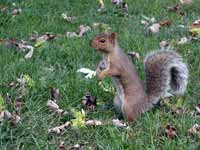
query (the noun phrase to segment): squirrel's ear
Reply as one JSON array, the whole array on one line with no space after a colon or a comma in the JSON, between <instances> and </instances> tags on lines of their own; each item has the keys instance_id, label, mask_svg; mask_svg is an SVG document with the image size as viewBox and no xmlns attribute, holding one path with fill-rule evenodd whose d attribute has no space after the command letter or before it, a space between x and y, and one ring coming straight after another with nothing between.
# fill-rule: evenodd
<instances>
[{"instance_id":1,"label":"squirrel's ear","mask_svg":"<svg viewBox=\"0 0 200 150\"><path fill-rule=\"evenodd\" d=\"M118 35L114 32L110 34L110 40L113 45L115 45L116 40L117 36Z\"/></svg>"}]
</instances>

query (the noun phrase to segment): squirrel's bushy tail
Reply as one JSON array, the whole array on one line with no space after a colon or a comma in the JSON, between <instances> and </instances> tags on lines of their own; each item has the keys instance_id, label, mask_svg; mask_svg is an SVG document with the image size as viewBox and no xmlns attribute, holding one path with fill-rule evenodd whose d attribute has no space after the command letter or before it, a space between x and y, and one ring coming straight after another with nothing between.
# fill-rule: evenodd
<instances>
[{"instance_id":1,"label":"squirrel's bushy tail","mask_svg":"<svg viewBox=\"0 0 200 150\"><path fill-rule=\"evenodd\" d=\"M186 88L188 81L188 70L187 66L183 61L182 57L180 55L173 51L165 50L167 51L159 51L152 53L146 57L144 62L146 77L146 91L150 102L154 104L156 104L160 99L165 97L171 93L172 94L178 95L182 95L186 89Z\"/></svg>"}]
</instances>

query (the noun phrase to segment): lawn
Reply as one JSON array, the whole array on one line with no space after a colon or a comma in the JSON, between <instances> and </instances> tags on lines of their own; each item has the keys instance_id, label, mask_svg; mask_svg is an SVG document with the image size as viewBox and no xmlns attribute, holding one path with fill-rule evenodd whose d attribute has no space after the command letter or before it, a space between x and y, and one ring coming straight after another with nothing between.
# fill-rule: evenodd
<instances>
[{"instance_id":1,"label":"lawn","mask_svg":"<svg viewBox=\"0 0 200 150\"><path fill-rule=\"evenodd\" d=\"M103 150L134 149L138 150L143 149L162 149L166 150L185 149L190 149L194 150L200 149L200 141L197 136L192 136L188 134L188 130L196 123L200 124L200 120L198 116L194 116L190 113L195 110L194 106L199 103L200 97L200 67L199 63L200 55L200 46L199 41L194 41L180 45L174 44L174 49L182 55L189 68L190 74L188 87L184 97L184 112L179 114L174 115L171 109L166 106L158 107L140 116L136 122L129 124L129 128L120 128L111 124L94 127L71 127L59 135L47 132L49 128L54 127L72 119L73 115L68 115L60 117L50 112L46 105L49 98L51 98L50 89L52 87L59 89L60 93L58 104L62 109L69 111L73 110L78 111L85 108L82 106L81 99L88 90L97 98L97 107L95 111L89 112L85 110L87 119L96 119L104 121L119 117L112 104L113 94L105 91L98 85L98 79L95 77L91 79L85 79L77 70L82 67L86 67L95 70L97 65L101 59L101 55L89 46L89 40L103 30L93 28L93 23L104 23L111 27L111 31L116 32L118 36L119 43L125 52L131 51L135 51L139 53L142 59L150 52L159 49L159 43L164 40L169 40L173 43L183 37L189 37L188 27L196 20L200 18L200 0L193 0L192 4L182 6L180 11L184 12L186 16L182 16L177 13L167 11L164 7L175 5L180 0L127 0L129 17L122 17L123 10L109 1L111 0L105 0L105 10L98 12L99 4L97 0L7 0L0 0L0 7L8 6L5 11L0 12L0 39L7 40L11 38L28 41L31 46L35 44L29 40L30 34L36 31L41 35L47 32L57 35L57 38L46 42L36 48L31 59L24 59L24 53L19 51L14 48L7 48L3 42L0 42L0 93L4 101L5 108L11 112L15 110L11 101L15 101L19 93L18 88L12 88L8 86L11 81L15 81L21 74L28 75L34 83L34 86L26 87L26 94L21 98L24 103L20 114L21 118L20 122L12 127L7 119L0 123L0 150L20 149L31 150L58 149L60 142L64 141L65 145L85 144L82 149L90 149L94 148ZM153 34L149 33L141 23L142 16L153 17L159 22L168 19L172 20L172 25L168 27L162 27L159 33ZM70 38L64 35L68 32L76 31L81 24L90 26L91 30L86 33L83 37L76 37ZM177 136L172 139L166 137L163 133L167 124L173 125L177 131ZM140 60L132 61L137 67L140 77L144 80L144 73L143 62ZM72 16L77 16L77 20L70 22L65 21L61 16L62 12ZM13 17L11 13L14 7L22 9L22 13ZM178 97L174 97L170 103L176 103ZM7 92L11 96L10 101L6 98ZM111 83L109 79L106 79L106 83ZM17 6L12 6L14 1ZM184 28L178 26L184 24Z\"/></svg>"}]
</instances>

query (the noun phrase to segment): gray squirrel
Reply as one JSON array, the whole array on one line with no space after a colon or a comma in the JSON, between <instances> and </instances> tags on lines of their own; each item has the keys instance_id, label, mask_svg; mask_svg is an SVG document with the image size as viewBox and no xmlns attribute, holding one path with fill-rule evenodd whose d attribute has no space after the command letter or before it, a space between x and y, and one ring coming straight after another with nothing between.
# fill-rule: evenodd
<instances>
[{"instance_id":1,"label":"gray squirrel","mask_svg":"<svg viewBox=\"0 0 200 150\"><path fill-rule=\"evenodd\" d=\"M187 86L188 80L188 70L187 66L183 61L182 57L174 51L165 50L153 52L147 56L144 61L145 72L146 78L144 87L142 82L138 76L137 72L133 64L128 57L119 46L117 40L116 33L105 33L105 34L95 37L91 40L90 46L103 53L103 59L100 63L97 68L97 74L100 80L104 79L107 76L111 76L115 83L116 89L116 95L114 99L114 103L117 108L121 110L125 118L130 122L135 121L139 114L147 111L153 107L162 98L168 97L170 93L176 95L180 95L184 94ZM105 68L102 72L100 68L103 64Z\"/></svg>"}]
</instances>

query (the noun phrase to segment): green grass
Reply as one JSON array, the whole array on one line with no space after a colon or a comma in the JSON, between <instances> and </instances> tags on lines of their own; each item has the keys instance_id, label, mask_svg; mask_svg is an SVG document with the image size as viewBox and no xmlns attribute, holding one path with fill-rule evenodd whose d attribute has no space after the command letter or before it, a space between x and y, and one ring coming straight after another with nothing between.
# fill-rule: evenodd
<instances>
[{"instance_id":1,"label":"green grass","mask_svg":"<svg viewBox=\"0 0 200 150\"><path fill-rule=\"evenodd\" d=\"M177 116L172 115L165 107L156 108L143 115L134 123L130 124L130 129L120 129L111 125L99 127L85 127L74 129L72 128L65 131L63 135L48 134L48 128L61 124L70 119L70 117L56 117L47 110L46 103L50 95L49 87L53 86L60 89L61 95L59 103L60 107L64 109L69 110L73 108L77 110L81 110L81 98L85 92L89 91L103 101L97 108L96 112L88 112L87 117L91 119L110 120L117 117L112 104L113 95L105 92L98 86L96 78L87 80L75 71L81 67L87 67L94 70L101 58L99 54L93 49L89 47L89 40L97 34L99 30L93 30L81 38L73 38L61 37L52 41L48 42L41 47L36 49L31 60L24 59L24 54L13 49L8 49L0 43L0 93L4 98L7 108L11 111L10 105L6 100L6 93L9 92L15 99L16 91L4 86L17 78L22 74L28 74L35 81L36 87L32 89L28 88L27 94L23 99L25 103L21 116L21 122L14 127L9 127L7 120L0 124L0 150L23 149L32 150L57 149L61 140L65 141L66 145L88 142L84 147L86 149L93 145L98 149L107 149L111 150L126 149L162 149L166 150L183 149L200 149L200 141L195 137L188 136L187 130L196 123L200 123L199 119L192 117L188 110L194 110L194 106L200 99L200 69L199 65L200 51L200 46L199 42L195 42L175 47L188 64L190 72L189 84L185 97L185 101L184 105L188 113L181 114ZM12 38L28 40L29 33L37 31L41 34L48 32L64 35L66 31L75 31L81 23L91 26L95 22L102 22L108 24L118 35L120 45L126 51L135 50L143 57L149 52L159 48L159 42L163 40L169 40L178 39L189 35L187 29L182 29L177 26L181 24L188 26L200 16L200 0L194 0L194 4L182 7L182 11L186 13L186 16L182 17L174 13L169 13L162 6L174 5L179 0L126 0L129 6L129 17L127 18L117 16L113 13L120 10L108 0L106 2L106 11L101 13L97 12L99 6L97 0L20 0L16 1L8 0L1 0L0 4L7 4L9 7L7 11L0 14L0 38L5 39ZM161 29L160 33L154 35L148 34L141 23L142 15L154 17L159 21L167 19L171 19L174 23L169 27L165 27ZM178 137L172 140L162 136L161 135L167 123L174 125L178 131ZM67 23L61 17L62 12L66 12L70 15L78 16L78 20L73 23ZM22 9L22 13L13 19L10 13L13 7L11 2L16 2L16 6ZM136 63L141 78L143 78L143 63L138 61Z\"/></svg>"}]
</instances>

